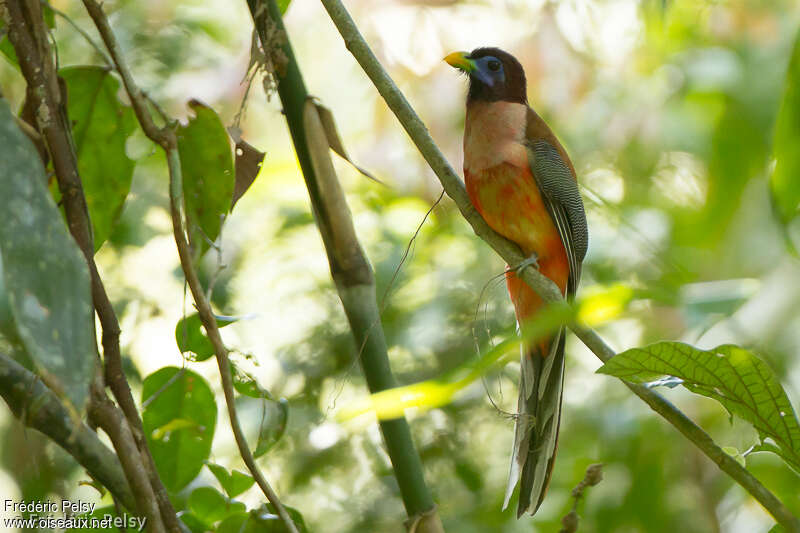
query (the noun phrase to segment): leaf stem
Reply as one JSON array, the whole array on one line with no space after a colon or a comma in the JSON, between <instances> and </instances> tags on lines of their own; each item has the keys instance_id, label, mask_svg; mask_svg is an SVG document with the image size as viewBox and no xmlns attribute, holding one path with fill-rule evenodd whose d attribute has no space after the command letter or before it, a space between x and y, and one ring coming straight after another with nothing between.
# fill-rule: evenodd
<instances>
[{"instance_id":1,"label":"leaf stem","mask_svg":"<svg viewBox=\"0 0 800 533\"><path fill-rule=\"evenodd\" d=\"M344 6L340 0L321 0L341 35L347 48L353 55L409 135L444 187L476 234L488 244L510 265L520 264L525 258L517 245L494 232L486 223L470 202L462 182L436 145L422 122L371 50ZM685 436L727 474L744 488L789 532L800 533L800 521L757 479L712 441L710 436L676 407L659 394L642 386L624 382L627 387ZM556 285L534 268L526 267L522 273L523 279L548 303L560 303L563 299ZM577 324L570 324L571 329L598 358L605 362L614 356L614 352L595 331Z\"/></svg>"}]
</instances>

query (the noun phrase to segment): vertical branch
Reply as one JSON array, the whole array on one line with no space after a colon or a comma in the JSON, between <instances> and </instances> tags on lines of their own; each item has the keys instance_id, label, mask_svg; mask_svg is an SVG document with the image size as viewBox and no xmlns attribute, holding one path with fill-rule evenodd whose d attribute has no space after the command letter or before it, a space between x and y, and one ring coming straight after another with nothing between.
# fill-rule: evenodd
<instances>
[{"instance_id":1,"label":"vertical branch","mask_svg":"<svg viewBox=\"0 0 800 533\"><path fill-rule=\"evenodd\" d=\"M342 37L347 48L353 55L404 128L476 234L489 245L510 265L520 265L525 258L517 246L492 230L472 206L461 181L436 145L422 122L373 53L340 0L321 0ZM628 388L686 437L724 472L751 494L788 532L800 533L800 521L759 480L716 445L707 433L661 395L643 386L624 382ZM523 279L548 303L562 302L563 298L555 284L534 268L526 267L522 273ZM570 324L570 328L600 360L606 361L615 355L596 332L577 324Z\"/></svg>"},{"instance_id":2,"label":"vertical branch","mask_svg":"<svg viewBox=\"0 0 800 533\"><path fill-rule=\"evenodd\" d=\"M132 433L165 520L173 533L180 530L177 517L159 477L143 434L142 424L129 386L123 372L119 342L120 327L94 261L94 245L87 205L78 170L77 160L61 84L53 61L39 0L5 2L9 15L9 37L15 49L23 75L28 83L27 95L32 101L36 114L37 127L42 132L51 156L70 232L86 259L90 274L93 304L101 323L106 380L125 415L126 420L113 418L114 422L130 424Z\"/></svg>"},{"instance_id":3,"label":"vertical branch","mask_svg":"<svg viewBox=\"0 0 800 533\"><path fill-rule=\"evenodd\" d=\"M209 302L206 297L192 261L192 255L186 237L186 230L182 214L183 200L182 172L175 133L170 122L163 129L156 126L147 108L144 94L135 83L100 4L93 0L84 0L84 4L94 22L122 80L142 129L151 140L162 147L166 153L169 174L170 210L174 236L183 272L209 339L214 347L230 422L240 455L257 484L272 505L290 533L299 533L286 509L260 470L249 448L236 411L230 361Z\"/></svg>"},{"instance_id":4,"label":"vertical branch","mask_svg":"<svg viewBox=\"0 0 800 533\"><path fill-rule=\"evenodd\" d=\"M390 367L385 339L377 304L373 272L356 236L348 206L331 161L327 139L315 105L309 98L288 38L283 40L281 47L287 59L286 72L279 78L278 91L310 198L313 212L327 253L331 273L354 337L369 390L374 393L397 386ZM380 426L409 519L406 524L410 531L434 533L443 531L433 500L425 483L421 461L415 449L408 424L404 418L381 421ZM247 0L265 53L269 54L273 45L267 37L270 32L286 33L275 1Z\"/></svg>"}]
</instances>

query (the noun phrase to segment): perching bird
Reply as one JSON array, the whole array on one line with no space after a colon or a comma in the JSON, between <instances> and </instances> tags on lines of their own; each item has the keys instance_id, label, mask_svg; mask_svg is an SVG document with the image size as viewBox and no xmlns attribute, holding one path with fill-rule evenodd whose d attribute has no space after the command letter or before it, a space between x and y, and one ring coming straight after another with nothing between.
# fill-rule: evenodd
<instances>
[{"instance_id":1,"label":"perching bird","mask_svg":"<svg viewBox=\"0 0 800 533\"><path fill-rule=\"evenodd\" d=\"M573 166L564 149L545 122L527 105L526 80L522 66L513 56L497 48L478 48L469 53L456 51L445 58L446 62L466 73L469 77L464 140L464 172L467 191L474 206L494 230L519 245L524 254L537 262L540 272L556 283L566 297L572 298L575 294L588 244L587 222ZM504 504L505 509L518 481L520 490L517 517L528 511L532 516L541 504L552 474L558 438L564 370L564 331L562 327L555 335L526 345L521 358L521 372L513 454ZM508 289L520 328L538 312L544 302L511 268L506 275Z\"/></svg>"}]
</instances>

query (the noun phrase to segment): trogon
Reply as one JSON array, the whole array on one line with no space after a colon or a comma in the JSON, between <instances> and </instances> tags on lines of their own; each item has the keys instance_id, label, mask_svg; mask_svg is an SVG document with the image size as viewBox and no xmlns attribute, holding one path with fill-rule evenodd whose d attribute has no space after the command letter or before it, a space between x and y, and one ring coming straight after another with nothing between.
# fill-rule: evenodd
<instances>
[{"instance_id":1,"label":"trogon","mask_svg":"<svg viewBox=\"0 0 800 533\"><path fill-rule=\"evenodd\" d=\"M445 58L446 62L467 74L469 80L464 137L464 172L466 188L473 205L496 232L519 245L524 254L537 264L540 272L555 282L569 300L575 295L588 245L588 232L585 213L573 166L564 148L541 117L528 106L525 74L519 61L508 53L497 48L478 48L469 53L456 51ZM520 487L517 517L529 511L532 516L542 503L553 469L558 437L564 374L564 353L565 333L563 328L546 338L526 343L522 352L518 408L510 472L504 503L505 510L517 483ZM506 274L508 289L521 331L543 306L542 300L511 268Z\"/></svg>"}]
</instances>

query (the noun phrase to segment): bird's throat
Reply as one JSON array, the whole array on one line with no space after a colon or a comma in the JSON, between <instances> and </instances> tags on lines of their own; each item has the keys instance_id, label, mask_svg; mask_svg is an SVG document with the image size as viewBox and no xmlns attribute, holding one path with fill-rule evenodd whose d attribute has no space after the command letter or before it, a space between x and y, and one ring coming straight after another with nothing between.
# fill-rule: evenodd
<instances>
[{"instance_id":1,"label":"bird's throat","mask_svg":"<svg viewBox=\"0 0 800 533\"><path fill-rule=\"evenodd\" d=\"M525 104L501 101L492 102L474 101L468 104L465 123L464 150L465 157L464 164L465 171L476 172L505 162L515 165L527 165L527 152L523 144L526 129L527 109Z\"/></svg>"}]
</instances>

